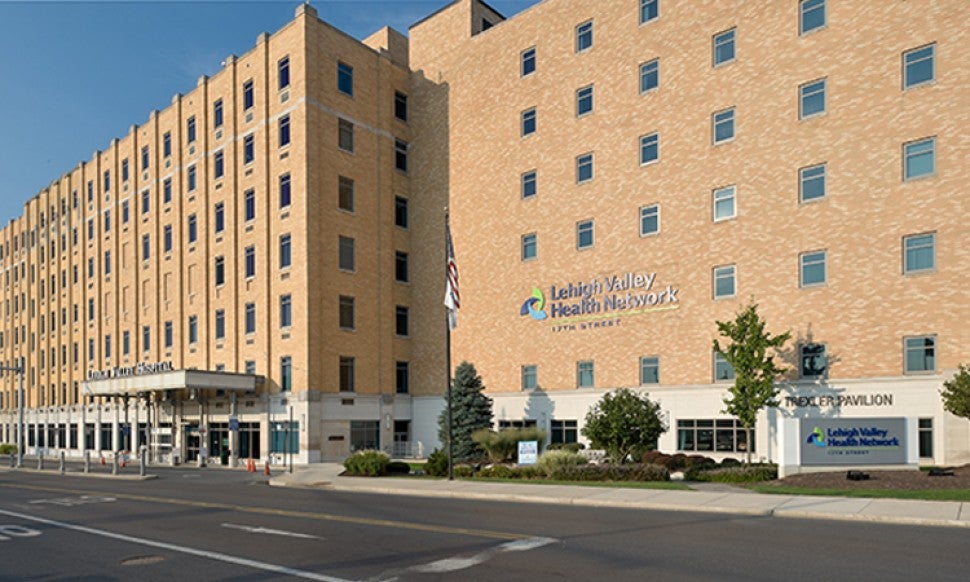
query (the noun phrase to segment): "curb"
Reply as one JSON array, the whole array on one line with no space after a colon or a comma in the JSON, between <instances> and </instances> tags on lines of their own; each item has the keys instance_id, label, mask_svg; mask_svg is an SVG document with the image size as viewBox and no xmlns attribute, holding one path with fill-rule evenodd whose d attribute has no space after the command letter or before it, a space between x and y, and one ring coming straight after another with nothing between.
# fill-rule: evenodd
<instances>
[{"instance_id":1,"label":"curb","mask_svg":"<svg viewBox=\"0 0 970 582\"><path fill-rule=\"evenodd\" d=\"M136 474L122 474L98 473L78 471L67 471L62 475L58 470L40 470L31 468L11 469L8 468L0 472L9 473L14 473L22 471L40 475L45 475L59 477L63 476L91 478L120 480L131 481L144 481L157 479L159 475L153 474L147 474L143 476Z\"/></svg>"}]
</instances>

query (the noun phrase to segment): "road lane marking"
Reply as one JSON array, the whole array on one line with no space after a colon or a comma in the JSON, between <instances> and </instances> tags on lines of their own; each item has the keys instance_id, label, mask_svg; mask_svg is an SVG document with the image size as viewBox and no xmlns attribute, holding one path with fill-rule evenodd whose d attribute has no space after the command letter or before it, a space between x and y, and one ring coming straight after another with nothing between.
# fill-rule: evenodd
<instances>
[{"instance_id":1,"label":"road lane marking","mask_svg":"<svg viewBox=\"0 0 970 582\"><path fill-rule=\"evenodd\" d=\"M459 556L448 558L409 568L410 571L420 573L447 573L467 569L482 564L501 552L526 551L539 548L557 542L557 540L551 538L537 537L526 539L511 541L471 556Z\"/></svg>"},{"instance_id":2,"label":"road lane marking","mask_svg":"<svg viewBox=\"0 0 970 582\"><path fill-rule=\"evenodd\" d=\"M111 492L103 492L11 483L0 483L0 487L84 495L110 495L118 499L203 508L285 517L292 517L353 524L374 526L452 535L462 535L511 541L529 539L528 535L506 532L432 525L408 522L344 516L340 515L237 505L148 496Z\"/></svg>"},{"instance_id":3,"label":"road lane marking","mask_svg":"<svg viewBox=\"0 0 970 582\"><path fill-rule=\"evenodd\" d=\"M159 541L136 537L88 527L8 511L0 509L0 514L25 520L79 532L170 551L247 567L261 570L323 582L352 582L348 580L283 566L215 552L197 549Z\"/></svg>"},{"instance_id":4,"label":"road lane marking","mask_svg":"<svg viewBox=\"0 0 970 582\"><path fill-rule=\"evenodd\" d=\"M114 497L109 497L90 495L83 495L79 497L69 497L53 499L42 499L32 500L27 503L32 504L50 504L68 507L88 504L101 503L107 503L116 501Z\"/></svg>"},{"instance_id":5,"label":"road lane marking","mask_svg":"<svg viewBox=\"0 0 970 582\"><path fill-rule=\"evenodd\" d=\"M305 539L321 539L317 536L268 528L260 526L254 526L226 523L222 523L222 527L244 531L251 533L257 533Z\"/></svg>"}]
</instances>

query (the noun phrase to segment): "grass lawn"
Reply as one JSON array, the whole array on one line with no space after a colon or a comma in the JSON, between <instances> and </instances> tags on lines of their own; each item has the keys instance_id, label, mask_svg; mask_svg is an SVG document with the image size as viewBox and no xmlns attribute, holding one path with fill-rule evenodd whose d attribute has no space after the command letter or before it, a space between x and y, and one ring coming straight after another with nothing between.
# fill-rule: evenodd
<instances>
[{"instance_id":1,"label":"grass lawn","mask_svg":"<svg viewBox=\"0 0 970 582\"><path fill-rule=\"evenodd\" d=\"M953 501L970 502L970 489L901 490L883 489L842 489L814 488L791 486L770 486L756 485L748 487L755 492L769 494L799 495L835 496L852 497L908 499L936 501Z\"/></svg>"},{"instance_id":2,"label":"grass lawn","mask_svg":"<svg viewBox=\"0 0 970 582\"><path fill-rule=\"evenodd\" d=\"M591 487L620 488L675 490L691 490L688 486L678 482L664 481L647 482L631 481L567 481L536 479L510 479L488 478L474 478L465 480L480 482L524 484L537 485L567 485Z\"/></svg>"}]
</instances>

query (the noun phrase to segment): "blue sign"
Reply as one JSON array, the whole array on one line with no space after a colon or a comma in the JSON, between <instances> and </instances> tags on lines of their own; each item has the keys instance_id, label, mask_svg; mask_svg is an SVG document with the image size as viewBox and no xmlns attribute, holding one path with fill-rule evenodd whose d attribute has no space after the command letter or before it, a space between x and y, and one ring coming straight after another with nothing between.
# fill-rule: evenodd
<instances>
[{"instance_id":1,"label":"blue sign","mask_svg":"<svg viewBox=\"0 0 970 582\"><path fill-rule=\"evenodd\" d=\"M239 431L239 422L238 417L234 416L229 416L229 431Z\"/></svg>"},{"instance_id":2,"label":"blue sign","mask_svg":"<svg viewBox=\"0 0 970 582\"><path fill-rule=\"evenodd\" d=\"M807 418L801 420L801 465L892 465L896 464L903 465L907 463L906 437L906 418L860 418L818 419Z\"/></svg>"}]
</instances>

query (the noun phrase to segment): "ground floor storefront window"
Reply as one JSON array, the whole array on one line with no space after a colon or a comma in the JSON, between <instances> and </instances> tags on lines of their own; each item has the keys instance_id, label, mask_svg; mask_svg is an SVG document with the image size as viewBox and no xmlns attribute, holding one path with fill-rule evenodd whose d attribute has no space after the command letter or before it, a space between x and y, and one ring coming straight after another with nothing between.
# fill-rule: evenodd
<instances>
[{"instance_id":1,"label":"ground floor storefront window","mask_svg":"<svg viewBox=\"0 0 970 582\"><path fill-rule=\"evenodd\" d=\"M380 432L379 421L351 421L350 425L351 439L351 452L362 450L378 450L380 446Z\"/></svg>"},{"instance_id":2,"label":"ground floor storefront window","mask_svg":"<svg viewBox=\"0 0 970 582\"><path fill-rule=\"evenodd\" d=\"M550 423L550 442L553 444L559 444L576 443L578 439L578 420L564 420L552 419Z\"/></svg>"},{"instance_id":3,"label":"ground floor storefront window","mask_svg":"<svg viewBox=\"0 0 970 582\"><path fill-rule=\"evenodd\" d=\"M742 453L748 451L747 436L743 427L736 419L678 419L677 423L678 439L677 450L685 452L723 452ZM751 428L751 452L754 452L755 430Z\"/></svg>"},{"instance_id":4,"label":"ground floor storefront window","mask_svg":"<svg viewBox=\"0 0 970 582\"><path fill-rule=\"evenodd\" d=\"M933 418L920 418L918 421L919 457L924 458L933 458Z\"/></svg>"}]
</instances>

